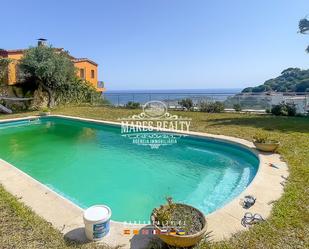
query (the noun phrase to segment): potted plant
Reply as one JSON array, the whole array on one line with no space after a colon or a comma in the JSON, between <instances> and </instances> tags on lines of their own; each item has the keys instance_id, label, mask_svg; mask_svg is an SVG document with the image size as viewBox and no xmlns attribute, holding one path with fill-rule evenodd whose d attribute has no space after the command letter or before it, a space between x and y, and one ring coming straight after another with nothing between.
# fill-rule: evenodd
<instances>
[{"instance_id":1,"label":"potted plant","mask_svg":"<svg viewBox=\"0 0 309 249\"><path fill-rule=\"evenodd\" d=\"M41 116L46 116L50 115L50 110L47 108L43 108L39 114Z\"/></svg>"},{"instance_id":2,"label":"potted plant","mask_svg":"<svg viewBox=\"0 0 309 249\"><path fill-rule=\"evenodd\" d=\"M257 149L261 151L268 152L274 152L278 147L280 143L276 140L272 139L269 139L266 135L259 133L260 134L256 134L253 138L253 142Z\"/></svg>"},{"instance_id":3,"label":"potted plant","mask_svg":"<svg viewBox=\"0 0 309 249\"><path fill-rule=\"evenodd\" d=\"M206 232L207 228L206 223L206 219L203 213L197 209L191 206L185 204L177 203L173 203L172 198L167 198L167 204L154 209L151 215L151 220L156 230L156 233L159 238L167 244L171 246L184 247L188 247L196 245L199 242L206 236Z\"/></svg>"}]
</instances>

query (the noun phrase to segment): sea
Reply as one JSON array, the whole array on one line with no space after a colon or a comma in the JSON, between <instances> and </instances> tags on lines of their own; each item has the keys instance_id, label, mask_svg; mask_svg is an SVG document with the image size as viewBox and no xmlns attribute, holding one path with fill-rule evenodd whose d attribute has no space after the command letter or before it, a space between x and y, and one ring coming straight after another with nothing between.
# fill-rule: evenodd
<instances>
[{"instance_id":1,"label":"sea","mask_svg":"<svg viewBox=\"0 0 309 249\"><path fill-rule=\"evenodd\" d=\"M176 105L180 100L188 98L192 99L193 103L196 103L200 101L210 100L219 101L223 101L232 96L241 92L242 89L238 88L226 88L224 89L171 89L149 90L108 90L103 94L103 98L113 105L118 106L123 106L130 102L137 102L141 104L145 104L146 102L155 100L162 101L169 105Z\"/></svg>"}]
</instances>

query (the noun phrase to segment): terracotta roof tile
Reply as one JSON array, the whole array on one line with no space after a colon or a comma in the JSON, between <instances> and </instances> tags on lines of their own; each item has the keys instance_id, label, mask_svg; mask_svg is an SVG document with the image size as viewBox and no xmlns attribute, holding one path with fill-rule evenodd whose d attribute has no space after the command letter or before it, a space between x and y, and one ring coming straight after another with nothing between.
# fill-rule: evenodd
<instances>
[{"instance_id":1,"label":"terracotta roof tile","mask_svg":"<svg viewBox=\"0 0 309 249\"><path fill-rule=\"evenodd\" d=\"M95 62L87 58L76 58L68 54L68 55L72 61L73 62L75 63L80 62L85 62L85 61L90 63L96 66L98 66L99 65ZM1 49L0 51L0 55L5 55L11 53L22 53L26 51L28 49L11 49L7 50L5 49ZM60 52L62 52L60 51L67 52L62 48L56 48L54 49Z\"/></svg>"},{"instance_id":2,"label":"terracotta roof tile","mask_svg":"<svg viewBox=\"0 0 309 249\"><path fill-rule=\"evenodd\" d=\"M25 52L23 51L29 50L27 49L7 49L9 50L5 49L2 49L2 51L4 51L8 53ZM64 51L64 49L62 48L55 48L55 50L60 51Z\"/></svg>"},{"instance_id":3,"label":"terracotta roof tile","mask_svg":"<svg viewBox=\"0 0 309 249\"><path fill-rule=\"evenodd\" d=\"M76 63L77 62L85 62L85 61L90 63L96 66L97 66L99 65L95 62L87 58L75 58L71 60Z\"/></svg>"}]
</instances>

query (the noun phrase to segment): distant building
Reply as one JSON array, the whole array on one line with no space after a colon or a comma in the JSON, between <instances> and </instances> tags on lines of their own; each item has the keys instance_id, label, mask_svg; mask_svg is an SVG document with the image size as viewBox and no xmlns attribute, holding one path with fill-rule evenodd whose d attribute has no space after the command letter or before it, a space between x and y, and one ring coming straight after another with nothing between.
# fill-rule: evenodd
<instances>
[{"instance_id":1,"label":"distant building","mask_svg":"<svg viewBox=\"0 0 309 249\"><path fill-rule=\"evenodd\" d=\"M101 92L105 91L104 85L102 81L98 81L98 64L95 62L87 58L76 58L68 54L69 57L74 64L77 69L77 76L93 85L97 91ZM22 58L24 53L28 49L16 49L12 50L0 50L0 57L9 58L13 60L8 66L8 74L6 78L6 82L9 86L18 83L19 77L19 68L18 61ZM46 46L46 39L38 39L38 46ZM56 51L64 51L64 48L55 48Z\"/></svg>"},{"instance_id":2,"label":"distant building","mask_svg":"<svg viewBox=\"0 0 309 249\"><path fill-rule=\"evenodd\" d=\"M309 94L299 95L294 94L296 93L273 93L269 96L271 96L271 105L277 105L281 103L294 104L296 109L296 112L302 114L307 113L309 110Z\"/></svg>"}]
</instances>

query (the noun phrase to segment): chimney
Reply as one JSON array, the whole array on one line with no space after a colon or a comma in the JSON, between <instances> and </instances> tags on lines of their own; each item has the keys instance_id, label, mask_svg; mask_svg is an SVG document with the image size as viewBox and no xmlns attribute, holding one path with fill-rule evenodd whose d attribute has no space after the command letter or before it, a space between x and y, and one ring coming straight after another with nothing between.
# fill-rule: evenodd
<instances>
[{"instance_id":1,"label":"chimney","mask_svg":"<svg viewBox=\"0 0 309 249\"><path fill-rule=\"evenodd\" d=\"M38 41L38 46L46 46L47 44L47 39L41 38L37 39Z\"/></svg>"}]
</instances>

